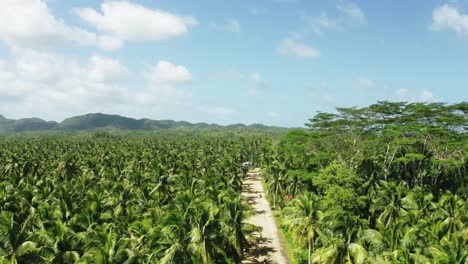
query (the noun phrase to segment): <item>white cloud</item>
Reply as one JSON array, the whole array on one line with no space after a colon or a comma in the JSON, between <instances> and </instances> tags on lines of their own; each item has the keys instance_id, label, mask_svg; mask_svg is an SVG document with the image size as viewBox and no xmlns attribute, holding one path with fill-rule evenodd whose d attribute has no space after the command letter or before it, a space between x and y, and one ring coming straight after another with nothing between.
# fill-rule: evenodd
<instances>
[{"instance_id":1,"label":"white cloud","mask_svg":"<svg viewBox=\"0 0 468 264\"><path fill-rule=\"evenodd\" d=\"M253 82L253 86L250 87L247 91L248 95L251 96L256 96L262 93L264 90L265 89L269 87L269 85L262 77L260 73L256 72L252 72L250 75L251 82L252 80Z\"/></svg>"},{"instance_id":2,"label":"white cloud","mask_svg":"<svg viewBox=\"0 0 468 264\"><path fill-rule=\"evenodd\" d=\"M66 112L71 109L85 111L89 108L106 104L112 101L121 101L125 99L121 95L124 89L106 82L103 78L99 83L93 76L97 77L96 73L100 73L100 77L109 76L116 71L108 71L113 68L108 66L102 67L106 63L100 63L91 57L86 63L82 63L74 58L68 58L61 55L16 47L12 49L12 61L9 68L14 77L2 85L8 89L16 91L16 101L10 101L7 96L6 103L1 105L6 108L0 110L8 112L12 106L8 104L13 104L13 110L20 112L23 111L28 115L34 115L46 110L48 115L57 113L55 109L60 109ZM109 59L101 58L101 62L109 62ZM0 96L0 101L4 94L3 92Z\"/></svg>"},{"instance_id":3,"label":"white cloud","mask_svg":"<svg viewBox=\"0 0 468 264\"><path fill-rule=\"evenodd\" d=\"M0 102L4 101L15 102L20 99L32 88L25 84L21 81L18 81L15 73L11 69L11 64L4 60L0 60L0 81L2 85L0 85Z\"/></svg>"},{"instance_id":4,"label":"white cloud","mask_svg":"<svg viewBox=\"0 0 468 264\"><path fill-rule=\"evenodd\" d=\"M120 63L120 61L114 59L106 58L99 56L95 55L90 58L90 62L89 77L93 80L97 82L106 82L110 83L127 80L131 75L130 71Z\"/></svg>"},{"instance_id":5,"label":"white cloud","mask_svg":"<svg viewBox=\"0 0 468 264\"><path fill-rule=\"evenodd\" d=\"M224 23L219 23L212 21L210 23L210 27L214 29L219 30L226 31L234 33L240 33L241 31L241 26L240 22L236 19L230 19L232 20L228 20Z\"/></svg>"},{"instance_id":6,"label":"white cloud","mask_svg":"<svg viewBox=\"0 0 468 264\"><path fill-rule=\"evenodd\" d=\"M62 41L71 41L83 46L95 46L107 50L113 50L119 48L121 44L111 37L104 35L100 36L80 28L67 25L63 20L57 18L52 14L45 1L39 0L3 0L0 12L0 40L12 46L16 46L35 47L39 46L52 45Z\"/></svg>"},{"instance_id":7,"label":"white cloud","mask_svg":"<svg viewBox=\"0 0 468 264\"><path fill-rule=\"evenodd\" d=\"M226 25L226 29L231 32L235 33L239 33L241 31L241 27L239 21L235 19L228 21Z\"/></svg>"},{"instance_id":8,"label":"white cloud","mask_svg":"<svg viewBox=\"0 0 468 264\"><path fill-rule=\"evenodd\" d=\"M39 52L34 50L14 47L12 49L16 71L20 78L27 81L42 83L55 83L64 78L64 75L71 76L76 76L80 75L84 77L86 75L84 68L80 68L76 59L66 59L62 56L56 54L44 52Z\"/></svg>"},{"instance_id":9,"label":"white cloud","mask_svg":"<svg viewBox=\"0 0 468 264\"><path fill-rule=\"evenodd\" d=\"M418 99L419 99L419 101L427 102L431 102L434 101L434 97L431 91L427 90L425 90L421 92Z\"/></svg>"},{"instance_id":10,"label":"white cloud","mask_svg":"<svg viewBox=\"0 0 468 264\"><path fill-rule=\"evenodd\" d=\"M253 72L251 75L251 79L256 82L260 82L262 80L261 75L257 72Z\"/></svg>"},{"instance_id":11,"label":"white cloud","mask_svg":"<svg viewBox=\"0 0 468 264\"><path fill-rule=\"evenodd\" d=\"M327 13L323 12L319 16L312 19L312 22L314 30L315 33L320 34L322 31L322 29L335 29L339 28L338 23L338 22L328 17Z\"/></svg>"},{"instance_id":12,"label":"white cloud","mask_svg":"<svg viewBox=\"0 0 468 264\"><path fill-rule=\"evenodd\" d=\"M177 84L188 83L192 81L192 76L186 67L180 65L176 65L172 63L167 61L161 60L154 65L150 66L147 74L149 79L158 84Z\"/></svg>"},{"instance_id":13,"label":"white cloud","mask_svg":"<svg viewBox=\"0 0 468 264\"><path fill-rule=\"evenodd\" d=\"M468 14L463 14L455 7L445 4L434 9L432 15L432 23L430 29L434 31L440 31L445 29L454 31L458 33L468 34Z\"/></svg>"},{"instance_id":14,"label":"white cloud","mask_svg":"<svg viewBox=\"0 0 468 264\"><path fill-rule=\"evenodd\" d=\"M0 81L2 82L6 81L10 81L10 80L14 79L14 74L9 71L8 66L9 66L7 61L4 60L0 60Z\"/></svg>"},{"instance_id":15,"label":"white cloud","mask_svg":"<svg viewBox=\"0 0 468 264\"><path fill-rule=\"evenodd\" d=\"M357 4L353 3L348 3L346 4L339 4L337 7L339 11L362 23L364 23L366 20L364 13L360 7Z\"/></svg>"},{"instance_id":16,"label":"white cloud","mask_svg":"<svg viewBox=\"0 0 468 264\"><path fill-rule=\"evenodd\" d=\"M432 91L428 90L424 90L420 92L410 91L409 90L404 88L400 88L400 89L395 90L391 95L390 99L396 101L418 102L431 102L435 101L435 97L433 95Z\"/></svg>"},{"instance_id":17,"label":"white cloud","mask_svg":"<svg viewBox=\"0 0 468 264\"><path fill-rule=\"evenodd\" d=\"M398 101L410 101L409 94L409 93L408 89L403 88L399 88L393 92L392 98Z\"/></svg>"},{"instance_id":18,"label":"white cloud","mask_svg":"<svg viewBox=\"0 0 468 264\"><path fill-rule=\"evenodd\" d=\"M318 57L320 56L320 52L314 48L291 38L284 38L278 47L278 51L283 54L287 55L291 55L299 57L308 58Z\"/></svg>"},{"instance_id":19,"label":"white cloud","mask_svg":"<svg viewBox=\"0 0 468 264\"><path fill-rule=\"evenodd\" d=\"M318 15L309 15L305 13L301 13L300 18L306 23L306 27L314 33L318 35L322 34L324 30L341 30L347 27L354 22L358 22L362 24L366 23L366 18L364 13L360 7L356 4L351 2L349 3L341 3L336 5L337 9L341 15L334 16L330 17L327 12L323 11Z\"/></svg>"},{"instance_id":20,"label":"white cloud","mask_svg":"<svg viewBox=\"0 0 468 264\"><path fill-rule=\"evenodd\" d=\"M190 27L198 24L197 20L192 17L179 16L171 13L155 9L150 9L138 4L134 4L126 1L107 1L101 4L101 13L91 8L77 8L75 11L78 16L90 24L97 28L98 31L114 36L119 39L124 40L133 40L137 41L152 40L163 40L183 35L187 33Z\"/></svg>"},{"instance_id":21,"label":"white cloud","mask_svg":"<svg viewBox=\"0 0 468 264\"><path fill-rule=\"evenodd\" d=\"M176 66L169 62L160 63L156 65L156 83L153 79L144 80L136 87L126 81L131 82L134 75L119 61L115 59L94 55L83 61L75 58L53 53L15 47L13 48L11 61L0 60L0 80L2 84L0 88L0 112L8 116L40 116L55 119L59 119L67 116L92 112L116 112L121 114L140 115L147 112L151 115L168 112L177 115L177 110L187 108L191 103L191 93L176 86L191 79L191 75L184 66Z\"/></svg>"},{"instance_id":22,"label":"white cloud","mask_svg":"<svg viewBox=\"0 0 468 264\"><path fill-rule=\"evenodd\" d=\"M118 38L111 36L103 35L98 38L98 41L97 46L102 49L104 50L111 51L119 49L123 46L123 41Z\"/></svg>"}]
</instances>

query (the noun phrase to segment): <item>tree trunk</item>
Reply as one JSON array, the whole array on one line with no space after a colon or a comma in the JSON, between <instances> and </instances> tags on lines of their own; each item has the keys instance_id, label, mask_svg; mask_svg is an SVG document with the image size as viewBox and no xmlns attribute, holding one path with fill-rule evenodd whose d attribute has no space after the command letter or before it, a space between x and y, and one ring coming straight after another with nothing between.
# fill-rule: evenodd
<instances>
[{"instance_id":1,"label":"tree trunk","mask_svg":"<svg viewBox=\"0 0 468 264\"><path fill-rule=\"evenodd\" d=\"M309 237L308 244L308 264L312 263L311 262L311 245L312 243L310 238Z\"/></svg>"}]
</instances>

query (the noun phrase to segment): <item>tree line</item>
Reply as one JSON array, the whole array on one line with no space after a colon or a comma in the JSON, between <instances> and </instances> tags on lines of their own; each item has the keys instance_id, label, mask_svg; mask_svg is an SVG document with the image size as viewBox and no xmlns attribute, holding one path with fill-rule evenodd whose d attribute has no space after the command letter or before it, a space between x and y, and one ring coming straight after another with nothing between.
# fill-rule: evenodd
<instances>
[{"instance_id":1,"label":"tree line","mask_svg":"<svg viewBox=\"0 0 468 264\"><path fill-rule=\"evenodd\" d=\"M299 263L466 263L468 256L468 228L466 224L468 217L467 165L468 129L468 104L464 102L456 104L388 102L384 101L362 108L337 108L334 113L317 113L306 125L309 129L290 131L279 143L270 145L269 152L264 154L265 179L272 204L276 209L282 227L288 240L294 246L293 259Z\"/></svg>"}]
</instances>

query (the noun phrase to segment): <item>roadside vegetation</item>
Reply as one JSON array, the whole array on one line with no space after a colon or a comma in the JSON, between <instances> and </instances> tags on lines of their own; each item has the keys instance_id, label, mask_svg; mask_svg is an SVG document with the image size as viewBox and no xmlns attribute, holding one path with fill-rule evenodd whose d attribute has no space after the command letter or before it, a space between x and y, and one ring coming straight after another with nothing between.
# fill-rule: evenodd
<instances>
[{"instance_id":1,"label":"roadside vegetation","mask_svg":"<svg viewBox=\"0 0 468 264\"><path fill-rule=\"evenodd\" d=\"M289 244L295 245L293 255L297 263L467 263L468 253L467 151L468 147L467 126L468 105L464 103L448 105L437 103L402 103L381 102L362 108L337 108L335 113L319 113L308 122L308 131L300 130L290 131L285 138L265 155L265 179L270 198Z\"/></svg>"}]
</instances>

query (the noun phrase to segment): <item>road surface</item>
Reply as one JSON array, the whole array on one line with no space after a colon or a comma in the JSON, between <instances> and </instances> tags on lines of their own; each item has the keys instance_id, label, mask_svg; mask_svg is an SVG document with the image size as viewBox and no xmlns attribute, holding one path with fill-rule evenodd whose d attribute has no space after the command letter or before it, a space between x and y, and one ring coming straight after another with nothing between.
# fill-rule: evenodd
<instances>
[{"instance_id":1,"label":"road surface","mask_svg":"<svg viewBox=\"0 0 468 264\"><path fill-rule=\"evenodd\" d=\"M242 190L242 196L253 208L256 213L247 219L247 222L262 228L261 236L256 236L258 245L251 248L243 257L242 263L259 263L282 264L288 264L290 263L281 241L278 231L278 229L269 204L267 200L266 200L259 169L254 169L248 173L246 178L243 183Z\"/></svg>"}]
</instances>

